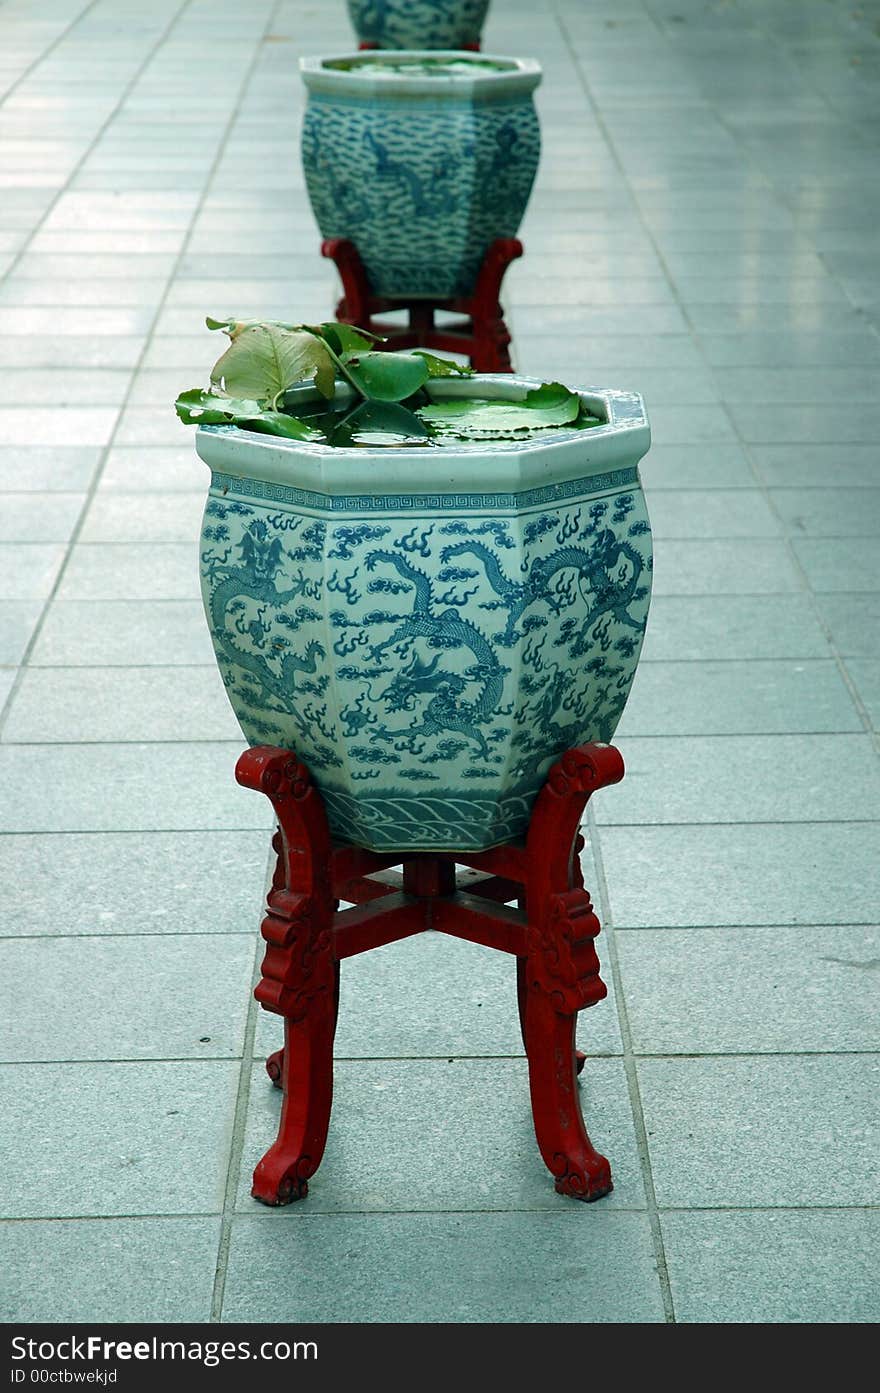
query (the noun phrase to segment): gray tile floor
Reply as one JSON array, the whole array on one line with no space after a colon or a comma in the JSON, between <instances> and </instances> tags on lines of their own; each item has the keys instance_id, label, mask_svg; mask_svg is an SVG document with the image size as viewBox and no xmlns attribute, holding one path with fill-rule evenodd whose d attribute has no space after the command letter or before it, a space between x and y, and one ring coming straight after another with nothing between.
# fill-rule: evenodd
<instances>
[{"instance_id":1,"label":"gray tile floor","mask_svg":"<svg viewBox=\"0 0 880 1393\"><path fill-rule=\"evenodd\" d=\"M352 46L343 0L152 0L0 0L0 767L0 1093L0 1319L618 1322L865 1322L878 1320L877 723L880 716L878 529L880 3L848 0L493 0L485 48L540 58L544 157L506 296L521 371L644 393L655 435L643 472L656 536L656 593L642 665L618 736L630 775L597 798L583 865L603 917L602 955L610 998L580 1018L587 1124L616 1171L614 1195L589 1207L557 1197L534 1144L508 963L475 945L415 939L345 963L336 1102L326 1160L304 1205L270 1212L248 1198L249 1171L273 1135L278 1102L258 1063L279 1037L251 1001L270 822L261 800L232 782L241 739L225 704L199 605L195 543L203 469L170 407L177 390L203 381L217 350L205 313L328 318L337 292L305 199L298 156L299 55Z\"/></svg>"}]
</instances>

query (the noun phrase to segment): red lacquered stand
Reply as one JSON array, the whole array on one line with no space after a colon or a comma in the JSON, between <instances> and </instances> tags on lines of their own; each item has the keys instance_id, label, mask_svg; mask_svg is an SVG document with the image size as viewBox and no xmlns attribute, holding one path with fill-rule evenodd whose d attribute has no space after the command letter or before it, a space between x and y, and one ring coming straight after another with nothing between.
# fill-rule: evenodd
<instances>
[{"instance_id":1,"label":"red lacquered stand","mask_svg":"<svg viewBox=\"0 0 880 1393\"><path fill-rule=\"evenodd\" d=\"M237 760L236 779L269 797L280 825L272 844L279 856L261 932L268 945L255 995L263 1007L284 1017L285 1046L267 1059L267 1072L284 1093L278 1137L254 1170L252 1196L269 1205L282 1205L305 1196L325 1148L332 1101L333 1042L338 1004L340 960L429 929L504 951L516 957L519 1012L529 1069L532 1112L539 1149L559 1192L589 1202L612 1190L609 1162L592 1148L581 1113L576 1080L585 1058L574 1046L577 1012L606 996L593 941L601 929L581 880L579 823L592 792L624 777L623 758L613 746L586 745L568 751L552 768L534 806L526 838L480 852L413 852L378 854L353 845L332 843L322 799L307 770L291 751L265 745L247 751ZM456 880L456 865L469 867ZM339 911L339 899L354 906ZM403 874L387 869L403 864Z\"/></svg>"},{"instance_id":2,"label":"red lacquered stand","mask_svg":"<svg viewBox=\"0 0 880 1393\"><path fill-rule=\"evenodd\" d=\"M456 298L386 298L373 294L362 260L354 243L347 239L333 238L322 241L322 255L335 262L342 282L343 295L336 308L336 320L366 329L386 339L388 343L377 346L389 349L420 347L468 355L472 367L481 372L512 372L509 350L511 336L506 327L500 302L501 285L508 265L523 254L523 245L517 238L499 238L492 242L486 252L472 294ZM375 315L395 310L407 310L408 324L400 325L374 319ZM446 326L435 325L435 313L444 310L464 317Z\"/></svg>"}]
</instances>

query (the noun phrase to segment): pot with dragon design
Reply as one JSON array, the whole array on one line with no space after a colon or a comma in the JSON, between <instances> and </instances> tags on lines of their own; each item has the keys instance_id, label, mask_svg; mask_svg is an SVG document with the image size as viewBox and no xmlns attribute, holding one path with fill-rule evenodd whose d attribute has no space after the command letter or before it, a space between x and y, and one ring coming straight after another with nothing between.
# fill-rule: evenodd
<instances>
[{"instance_id":1,"label":"pot with dragon design","mask_svg":"<svg viewBox=\"0 0 880 1393\"><path fill-rule=\"evenodd\" d=\"M348 0L349 15L360 43L380 49L461 49L478 47L490 0Z\"/></svg>"},{"instance_id":2,"label":"pot with dragon design","mask_svg":"<svg viewBox=\"0 0 880 1393\"><path fill-rule=\"evenodd\" d=\"M376 850L484 849L524 833L535 797L551 764L572 745L611 739L632 684L647 619L652 571L651 534L637 468L651 435L640 396L589 388L580 398L605 423L587 431L553 427L525 440L342 449L272 437L229 427L200 427L197 450L212 472L200 546L203 597L219 668L247 741L290 748L310 767L321 790L335 837ZM511 375L433 380L430 394L522 399L535 382Z\"/></svg>"},{"instance_id":3,"label":"pot with dragon design","mask_svg":"<svg viewBox=\"0 0 880 1393\"><path fill-rule=\"evenodd\" d=\"M536 60L429 50L302 58L299 66L309 94L300 139L307 192L323 238L348 239L357 247L374 294L390 298L453 298L473 292L482 260L493 240L515 236L524 215L539 162L540 132L532 95L542 76Z\"/></svg>"}]
</instances>

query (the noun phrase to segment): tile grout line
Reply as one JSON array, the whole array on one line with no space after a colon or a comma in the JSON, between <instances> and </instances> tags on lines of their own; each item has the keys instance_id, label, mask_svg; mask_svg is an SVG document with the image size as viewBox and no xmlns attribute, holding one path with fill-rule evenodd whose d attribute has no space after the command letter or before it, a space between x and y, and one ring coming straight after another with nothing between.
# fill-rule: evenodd
<instances>
[{"instance_id":1,"label":"tile grout line","mask_svg":"<svg viewBox=\"0 0 880 1393\"><path fill-rule=\"evenodd\" d=\"M615 1000L623 1048L623 1061L639 1158L659 1284L666 1322L674 1324L676 1320L669 1273L653 1178L646 1123L644 1117L627 1007L616 949L610 899L601 851L599 831L592 813L592 807L588 804L586 824L589 831L589 843L597 880L597 892L601 908L601 921L606 930L606 942L615 994Z\"/></svg>"},{"instance_id":2,"label":"tile grout line","mask_svg":"<svg viewBox=\"0 0 880 1393\"><path fill-rule=\"evenodd\" d=\"M209 1319L213 1324L221 1322L232 1236L232 1226L235 1215L254 1067L254 1047L260 1008L251 989L249 999L234 1113L228 1165L222 1212ZM276 859L270 845L264 882L263 904L267 893L271 886ZM254 965L251 980L252 988L259 978L259 967L263 945L263 939L258 935L254 950Z\"/></svg>"}]
</instances>

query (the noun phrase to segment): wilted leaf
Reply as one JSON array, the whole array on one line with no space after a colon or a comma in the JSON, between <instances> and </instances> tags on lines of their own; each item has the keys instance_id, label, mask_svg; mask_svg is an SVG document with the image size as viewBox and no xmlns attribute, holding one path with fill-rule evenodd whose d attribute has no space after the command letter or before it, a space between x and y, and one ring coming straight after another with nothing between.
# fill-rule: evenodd
<instances>
[{"instance_id":1,"label":"wilted leaf","mask_svg":"<svg viewBox=\"0 0 880 1393\"><path fill-rule=\"evenodd\" d=\"M353 352L370 351L375 343L383 341L380 336L344 323L332 322L313 326L303 326L324 338L337 355Z\"/></svg>"},{"instance_id":2,"label":"wilted leaf","mask_svg":"<svg viewBox=\"0 0 880 1393\"><path fill-rule=\"evenodd\" d=\"M285 390L298 383L313 378L318 389L325 398L331 399L334 393L336 369L328 349L321 339L306 331L289 330L271 323L257 323L234 333L231 345L217 362L211 372L211 382L234 396L265 401L275 405Z\"/></svg>"},{"instance_id":3,"label":"wilted leaf","mask_svg":"<svg viewBox=\"0 0 880 1393\"><path fill-rule=\"evenodd\" d=\"M469 366L460 364L453 360L438 357L422 349L414 349L413 354L423 359L427 366L429 378L456 376L468 376L473 375L474 369Z\"/></svg>"},{"instance_id":4,"label":"wilted leaf","mask_svg":"<svg viewBox=\"0 0 880 1393\"><path fill-rule=\"evenodd\" d=\"M366 352L344 358L348 372L358 389L366 398L388 402L400 402L413 394L429 378L429 369L423 358L414 354L395 352Z\"/></svg>"}]
</instances>

